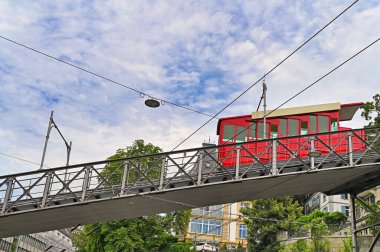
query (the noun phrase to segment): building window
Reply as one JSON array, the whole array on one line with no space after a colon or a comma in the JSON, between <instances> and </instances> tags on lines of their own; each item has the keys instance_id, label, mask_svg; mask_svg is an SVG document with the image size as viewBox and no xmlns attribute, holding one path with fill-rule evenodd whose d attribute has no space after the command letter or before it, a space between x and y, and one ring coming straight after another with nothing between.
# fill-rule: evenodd
<instances>
[{"instance_id":1,"label":"building window","mask_svg":"<svg viewBox=\"0 0 380 252\"><path fill-rule=\"evenodd\" d=\"M191 233L204 234L221 235L222 231L221 225L221 221L212 220L200 219L192 219L190 223L190 231Z\"/></svg>"},{"instance_id":2,"label":"building window","mask_svg":"<svg viewBox=\"0 0 380 252\"><path fill-rule=\"evenodd\" d=\"M241 202L241 203L240 207L243 208L249 208L250 207L250 203L246 202Z\"/></svg>"},{"instance_id":3,"label":"building window","mask_svg":"<svg viewBox=\"0 0 380 252\"><path fill-rule=\"evenodd\" d=\"M345 214L347 217L349 214L349 206L345 205L341 205L341 212Z\"/></svg>"},{"instance_id":4,"label":"building window","mask_svg":"<svg viewBox=\"0 0 380 252\"><path fill-rule=\"evenodd\" d=\"M326 213L327 211L328 213L328 206L325 206L322 210L322 212Z\"/></svg>"},{"instance_id":5,"label":"building window","mask_svg":"<svg viewBox=\"0 0 380 252\"><path fill-rule=\"evenodd\" d=\"M247 236L247 226L245 224L241 224L239 227L239 238L246 238Z\"/></svg>"},{"instance_id":6,"label":"building window","mask_svg":"<svg viewBox=\"0 0 380 252\"><path fill-rule=\"evenodd\" d=\"M340 195L341 199L346 200L348 200L348 194L342 194Z\"/></svg>"},{"instance_id":7,"label":"building window","mask_svg":"<svg viewBox=\"0 0 380 252\"><path fill-rule=\"evenodd\" d=\"M223 213L223 205L214 205L216 206L211 206L199 208L196 208L192 210L192 214L198 216L216 217L222 217Z\"/></svg>"},{"instance_id":8,"label":"building window","mask_svg":"<svg viewBox=\"0 0 380 252\"><path fill-rule=\"evenodd\" d=\"M324 193L322 197L322 202L326 202L327 198L327 197Z\"/></svg>"},{"instance_id":9,"label":"building window","mask_svg":"<svg viewBox=\"0 0 380 252\"><path fill-rule=\"evenodd\" d=\"M375 196L373 194L369 194L369 195L363 198L364 201L372 204L376 202Z\"/></svg>"}]
</instances>

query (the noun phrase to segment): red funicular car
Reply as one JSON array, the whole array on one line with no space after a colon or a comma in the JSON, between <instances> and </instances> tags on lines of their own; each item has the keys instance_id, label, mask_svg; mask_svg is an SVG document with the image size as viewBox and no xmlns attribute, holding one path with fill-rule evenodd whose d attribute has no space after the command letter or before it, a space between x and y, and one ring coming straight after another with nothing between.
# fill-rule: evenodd
<instances>
[{"instance_id":1,"label":"red funicular car","mask_svg":"<svg viewBox=\"0 0 380 252\"><path fill-rule=\"evenodd\" d=\"M248 142L245 146L249 150L251 154L258 155L264 152L259 158L261 162L270 162L271 157L270 152L264 150L268 145L268 141L260 141L258 140L290 137L282 141L286 146L278 146L277 153L277 160L289 158L290 153L285 149L294 150L299 149L302 142L302 137L298 137L292 138L292 136L299 136L318 133L337 132L336 134L328 134L317 136L322 140L332 146L337 145L339 146L335 149L336 153L347 153L347 140L342 140L339 131L351 129L346 127L341 127L340 122L351 120L358 109L364 105L364 102L346 104L332 103L280 109L273 112L267 110L266 127L266 135L264 138L264 132L263 111L254 112L252 115L246 115L222 118L218 122L217 132L219 145ZM233 146L227 146L219 149L219 158L226 167L235 165L236 161L236 153L231 153ZM240 159L240 163L244 165L254 162L252 155L244 154L243 150ZM297 153L298 158L308 158L308 149L300 149ZM328 148L320 143L316 143L316 147L321 153L328 152ZM354 146L363 145L359 141L354 139Z\"/></svg>"}]
</instances>

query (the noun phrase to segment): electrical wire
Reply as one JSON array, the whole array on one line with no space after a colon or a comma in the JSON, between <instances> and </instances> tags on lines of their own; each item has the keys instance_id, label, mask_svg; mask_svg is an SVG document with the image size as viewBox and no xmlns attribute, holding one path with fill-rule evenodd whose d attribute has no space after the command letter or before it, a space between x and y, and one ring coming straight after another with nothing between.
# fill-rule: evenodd
<instances>
[{"instance_id":1,"label":"electrical wire","mask_svg":"<svg viewBox=\"0 0 380 252\"><path fill-rule=\"evenodd\" d=\"M11 155L1 152L0 153L0 154L11 158L19 160L25 162L36 165L40 166L41 165L35 162L31 161L15 156ZM52 168L47 166L46 166L42 166L46 168Z\"/></svg>"},{"instance_id":2,"label":"electrical wire","mask_svg":"<svg viewBox=\"0 0 380 252\"><path fill-rule=\"evenodd\" d=\"M225 106L211 118L203 124L197 129L172 149L172 151L173 151L179 147L205 126L212 120L240 98L245 94L258 83L268 75L270 74L281 65L286 61L298 51L315 37L325 29L337 19L353 6L360 0L357 0L352 3L335 17L329 22L308 39L299 46L292 52L282 60L273 67L262 77L252 84L240 94Z\"/></svg>"},{"instance_id":3,"label":"electrical wire","mask_svg":"<svg viewBox=\"0 0 380 252\"><path fill-rule=\"evenodd\" d=\"M77 69L84 72L97 77L114 84L128 89L141 95L142 97L147 96L151 98L171 105L177 107L190 111L210 117L212 117L212 119L217 119L217 118L213 116L208 114L176 103L156 97L153 96L137 89L113 80L100 74L98 74L94 72L66 61L53 56L49 54L33 48L31 47L11 39L0 35L0 38L7 41L24 48L44 56Z\"/></svg>"}]
</instances>

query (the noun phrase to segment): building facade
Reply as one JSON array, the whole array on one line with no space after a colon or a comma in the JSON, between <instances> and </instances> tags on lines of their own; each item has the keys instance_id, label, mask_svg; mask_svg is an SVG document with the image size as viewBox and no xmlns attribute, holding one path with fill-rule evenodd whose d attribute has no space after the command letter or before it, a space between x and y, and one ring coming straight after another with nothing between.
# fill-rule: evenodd
<instances>
[{"instance_id":1,"label":"building facade","mask_svg":"<svg viewBox=\"0 0 380 252\"><path fill-rule=\"evenodd\" d=\"M239 202L237 203L227 204L205 207L193 209L185 240L196 242L194 243L204 242L215 245L215 247L220 248L224 247L228 248L247 247L247 227L240 215L240 209L243 207L248 207L250 203L248 202Z\"/></svg>"},{"instance_id":2,"label":"building facade","mask_svg":"<svg viewBox=\"0 0 380 252\"><path fill-rule=\"evenodd\" d=\"M74 252L75 248L73 247L69 232L65 230L55 230L46 232L34 234L23 235L16 237L0 238L0 252L9 252L13 251L18 252L41 252L45 251L54 252Z\"/></svg>"},{"instance_id":3,"label":"building facade","mask_svg":"<svg viewBox=\"0 0 380 252\"><path fill-rule=\"evenodd\" d=\"M345 194L333 195L329 196L323 193L319 192L311 195L306 201L304 206L304 210L305 214L309 214L315 210L319 210L323 212L341 212L349 216L350 202L349 194Z\"/></svg>"}]
</instances>

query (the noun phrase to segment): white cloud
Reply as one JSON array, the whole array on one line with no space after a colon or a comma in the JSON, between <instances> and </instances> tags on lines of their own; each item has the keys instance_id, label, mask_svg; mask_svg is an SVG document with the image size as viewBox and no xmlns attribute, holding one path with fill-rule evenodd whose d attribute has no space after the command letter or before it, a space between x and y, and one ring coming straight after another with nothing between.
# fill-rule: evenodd
<instances>
[{"instance_id":1,"label":"white cloud","mask_svg":"<svg viewBox=\"0 0 380 252\"><path fill-rule=\"evenodd\" d=\"M233 3L216 1L199 1L175 2L169 1L149 2L97 1L91 4L84 2L49 2L45 4L27 1L16 4L12 1L1 1L0 34L76 64L114 80L159 97L212 114L216 112L239 94L347 6L347 1L332 2L327 1L237 1ZM72 163L100 160L114 153L116 149L130 144L139 137L169 150L209 118L166 104L155 110L146 108L139 94L4 41L0 39L0 151L38 162L40 159L50 110L54 110L57 123L66 137L73 142ZM273 108L302 88L315 80L380 34L378 26L380 5L376 2L359 2L350 10L290 59L267 77L269 106ZM287 106L328 102L332 101L351 102L369 100L379 89L380 74L377 70L380 46L375 46L292 102ZM261 93L261 82L221 115L235 115L248 114L255 110ZM51 135L46 163L52 166L63 165L65 161L65 147L56 132ZM0 175L38 168L0 155ZM215 139L216 120L181 147L195 147L210 136ZM356 128L363 124L360 118L356 117L352 123Z\"/></svg>"}]
</instances>

